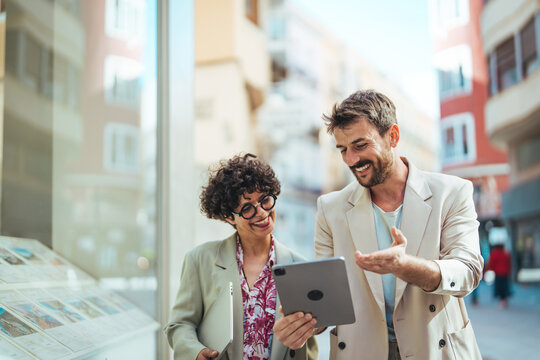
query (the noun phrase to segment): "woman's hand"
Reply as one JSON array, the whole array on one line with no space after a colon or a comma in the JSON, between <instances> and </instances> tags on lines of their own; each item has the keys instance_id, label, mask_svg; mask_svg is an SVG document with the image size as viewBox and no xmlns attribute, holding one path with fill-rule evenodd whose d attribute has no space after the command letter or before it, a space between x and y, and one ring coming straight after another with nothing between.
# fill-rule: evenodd
<instances>
[{"instance_id":1,"label":"woman's hand","mask_svg":"<svg viewBox=\"0 0 540 360\"><path fill-rule=\"evenodd\" d=\"M311 314L305 314L301 312L296 313L286 316L282 316L275 324L273 328L276 338L286 346L292 349L298 349L302 347L309 338L313 335L315 330L316 320ZM280 305L279 312L283 314L282 308Z\"/></svg>"},{"instance_id":2,"label":"woman's hand","mask_svg":"<svg viewBox=\"0 0 540 360\"><path fill-rule=\"evenodd\" d=\"M206 360L217 357L219 353L218 352L218 351L207 349L209 348L204 348L206 349L201 350L196 359L197 360Z\"/></svg>"}]
</instances>

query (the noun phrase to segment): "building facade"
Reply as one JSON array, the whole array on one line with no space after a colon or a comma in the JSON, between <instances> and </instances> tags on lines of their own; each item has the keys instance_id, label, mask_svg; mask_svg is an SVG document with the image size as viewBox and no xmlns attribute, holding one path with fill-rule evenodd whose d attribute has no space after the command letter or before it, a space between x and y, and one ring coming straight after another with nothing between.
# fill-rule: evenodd
<instances>
[{"instance_id":1,"label":"building facade","mask_svg":"<svg viewBox=\"0 0 540 360\"><path fill-rule=\"evenodd\" d=\"M521 0L515 1L491 0L485 2L480 18L484 54L489 71L489 97L485 107L486 131L490 139L497 147L507 150L510 168L509 179L509 189L502 195L502 217L508 223L511 236L517 281L540 281L540 99L537 95L540 88L540 2L536 0Z\"/></svg>"},{"instance_id":2,"label":"building facade","mask_svg":"<svg viewBox=\"0 0 540 360\"><path fill-rule=\"evenodd\" d=\"M195 66L194 86L195 100L194 157L198 173L196 177L196 193L200 195L201 189L207 179L209 166L223 159L229 158L238 153L250 153L261 155L259 135L257 133L257 113L264 101L265 92L270 82L270 60L268 54L266 36L262 25L262 21L266 7L266 1L225 0L225 1L202 0L194 2ZM225 238L235 230L228 223L207 219L196 210L196 243Z\"/></svg>"},{"instance_id":3,"label":"building facade","mask_svg":"<svg viewBox=\"0 0 540 360\"><path fill-rule=\"evenodd\" d=\"M272 65L272 83L268 90L265 102L259 112L258 125L263 153L269 158L283 184L283 192L277 205L279 222L276 233L286 239L287 244L308 256L313 256L313 242L317 198L320 194L339 189L354 180L350 171L343 163L332 136L327 134L321 115L330 112L333 105L357 90L373 88L388 95L396 103L398 120L402 134L399 151L419 167L426 170L439 170L439 163L437 155L436 124L431 118L420 111L395 83L386 77L359 55L350 45L345 43L310 16L300 7L287 0L272 0L265 15L264 25L268 38L268 48ZM418 133L418 126L425 130Z\"/></svg>"},{"instance_id":4,"label":"building facade","mask_svg":"<svg viewBox=\"0 0 540 360\"><path fill-rule=\"evenodd\" d=\"M495 226L503 226L501 215L501 193L508 188L508 168L506 152L494 146L486 133L484 109L488 96L489 81L488 70L483 51L480 27L480 15L483 4L483 0L441 0L431 2L432 33L434 44L434 63L438 73L440 108L440 126L442 165L443 172L472 180L474 187L474 199L480 225L479 231L483 252L486 257L489 249L488 236L489 230Z\"/></svg>"}]
</instances>

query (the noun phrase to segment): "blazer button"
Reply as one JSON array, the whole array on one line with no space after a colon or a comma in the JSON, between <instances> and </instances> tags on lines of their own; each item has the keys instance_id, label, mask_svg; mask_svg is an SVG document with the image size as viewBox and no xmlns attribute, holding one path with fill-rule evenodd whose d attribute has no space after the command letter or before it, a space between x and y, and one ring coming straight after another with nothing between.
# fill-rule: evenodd
<instances>
[{"instance_id":1,"label":"blazer button","mask_svg":"<svg viewBox=\"0 0 540 360\"><path fill-rule=\"evenodd\" d=\"M295 350L293 350L291 349L289 353L291 358L294 358L295 356Z\"/></svg>"},{"instance_id":2,"label":"blazer button","mask_svg":"<svg viewBox=\"0 0 540 360\"><path fill-rule=\"evenodd\" d=\"M344 342L339 342L338 346L340 350L341 348L341 350L345 349L346 345Z\"/></svg>"},{"instance_id":3,"label":"blazer button","mask_svg":"<svg viewBox=\"0 0 540 360\"><path fill-rule=\"evenodd\" d=\"M430 312L435 312L436 310L436 309L435 305L431 304L429 307Z\"/></svg>"},{"instance_id":4,"label":"blazer button","mask_svg":"<svg viewBox=\"0 0 540 360\"><path fill-rule=\"evenodd\" d=\"M446 344L445 340L443 339L442 338L439 342L439 346L442 347L444 347Z\"/></svg>"},{"instance_id":5,"label":"blazer button","mask_svg":"<svg viewBox=\"0 0 540 360\"><path fill-rule=\"evenodd\" d=\"M455 282L452 281L450 284L450 287L454 287L455 286Z\"/></svg>"}]
</instances>

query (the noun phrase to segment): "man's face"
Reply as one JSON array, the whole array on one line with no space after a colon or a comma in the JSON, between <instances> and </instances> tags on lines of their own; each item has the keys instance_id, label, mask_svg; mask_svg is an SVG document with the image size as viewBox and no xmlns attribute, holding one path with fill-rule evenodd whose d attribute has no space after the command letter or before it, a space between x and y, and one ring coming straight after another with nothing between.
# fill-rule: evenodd
<instances>
[{"instance_id":1,"label":"man's face","mask_svg":"<svg viewBox=\"0 0 540 360\"><path fill-rule=\"evenodd\" d=\"M366 188L370 188L383 183L392 170L393 164L393 156L391 148L391 137L392 127L382 137L376 128L366 118L360 118L346 127L335 129L334 134L336 142L336 146L341 153L344 161L349 167L360 184Z\"/></svg>"}]
</instances>

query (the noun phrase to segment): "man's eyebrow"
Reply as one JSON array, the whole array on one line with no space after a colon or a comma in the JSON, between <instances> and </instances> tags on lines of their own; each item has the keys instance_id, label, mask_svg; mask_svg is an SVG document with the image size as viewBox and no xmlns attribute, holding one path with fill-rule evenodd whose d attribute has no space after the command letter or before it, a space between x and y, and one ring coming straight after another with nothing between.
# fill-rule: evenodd
<instances>
[{"instance_id":1,"label":"man's eyebrow","mask_svg":"<svg viewBox=\"0 0 540 360\"><path fill-rule=\"evenodd\" d=\"M355 140L350 143L352 144L356 144L358 143L366 140L366 139L361 137L359 138L358 138Z\"/></svg>"},{"instance_id":2,"label":"man's eyebrow","mask_svg":"<svg viewBox=\"0 0 540 360\"><path fill-rule=\"evenodd\" d=\"M361 137L359 138L358 138L351 142L350 144L353 145L366 140L365 138ZM345 146L344 145L336 144L336 148L345 148Z\"/></svg>"}]
</instances>

